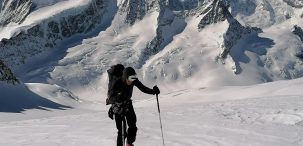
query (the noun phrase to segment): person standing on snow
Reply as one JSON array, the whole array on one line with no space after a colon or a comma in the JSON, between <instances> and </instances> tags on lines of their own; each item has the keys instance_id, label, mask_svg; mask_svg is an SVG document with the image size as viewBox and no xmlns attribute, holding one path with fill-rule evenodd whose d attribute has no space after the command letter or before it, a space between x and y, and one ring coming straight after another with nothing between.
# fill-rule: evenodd
<instances>
[{"instance_id":1,"label":"person standing on snow","mask_svg":"<svg viewBox=\"0 0 303 146\"><path fill-rule=\"evenodd\" d=\"M143 85L137 78L135 70L131 67L126 67L123 71L122 77L114 82L113 84L108 91L108 97L109 97L106 102L108 104L112 104L112 105L109 111L109 116L111 119L115 118L116 126L118 131L117 140L117 146L123 146L122 125L123 123L127 122L128 128L126 135L125 133L127 140L127 145L125 146L132 146L136 139L137 128L136 123L137 121L135 112L133 107L131 98L132 96L133 91L133 87L135 86L141 91L147 94L160 94L160 89L156 86L155 86L151 89Z\"/></svg>"}]
</instances>

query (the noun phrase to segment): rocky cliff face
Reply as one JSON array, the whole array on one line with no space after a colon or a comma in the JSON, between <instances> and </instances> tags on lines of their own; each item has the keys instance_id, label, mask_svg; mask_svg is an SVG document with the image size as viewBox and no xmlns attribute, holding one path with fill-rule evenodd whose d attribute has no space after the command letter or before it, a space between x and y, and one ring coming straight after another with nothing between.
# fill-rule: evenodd
<instances>
[{"instance_id":1,"label":"rocky cliff face","mask_svg":"<svg viewBox=\"0 0 303 146\"><path fill-rule=\"evenodd\" d=\"M200 0L170 0L168 1L169 3L169 7L174 10L178 11L191 10L196 8L200 5L198 4L203 2Z\"/></svg>"},{"instance_id":2,"label":"rocky cliff face","mask_svg":"<svg viewBox=\"0 0 303 146\"><path fill-rule=\"evenodd\" d=\"M120 15L125 15L125 23L132 25L137 21L140 20L142 20L146 14L154 10L159 10L159 1L157 0L123 0L121 4L120 5L119 11Z\"/></svg>"},{"instance_id":3,"label":"rocky cliff face","mask_svg":"<svg viewBox=\"0 0 303 146\"><path fill-rule=\"evenodd\" d=\"M15 84L19 83L19 82L10 69L4 64L2 60L0 60L0 81L6 82L10 84Z\"/></svg>"},{"instance_id":4,"label":"rocky cliff face","mask_svg":"<svg viewBox=\"0 0 303 146\"><path fill-rule=\"evenodd\" d=\"M201 20L198 26L199 31L200 30L204 28L208 25L224 21L226 20L226 15L227 11L223 9L224 3L222 1L218 0L214 0L201 14L201 15L205 15Z\"/></svg>"},{"instance_id":5,"label":"rocky cliff face","mask_svg":"<svg viewBox=\"0 0 303 146\"><path fill-rule=\"evenodd\" d=\"M285 2L289 5L296 8L302 8L303 6L303 1L301 0L282 0Z\"/></svg>"},{"instance_id":6,"label":"rocky cliff face","mask_svg":"<svg viewBox=\"0 0 303 146\"><path fill-rule=\"evenodd\" d=\"M103 14L107 11L104 9L107 5L109 0L95 0L95 3L92 3L85 8L81 11L70 10L66 10L65 13L70 13L70 15L63 17L58 16L53 18L47 19L41 23L25 31L20 33L15 37L8 40L2 40L0 43L0 51L1 49L0 59L4 60L8 62L8 66L14 66L22 64L28 58L44 51L50 49L54 47L59 43L77 34L87 33L89 32L102 22Z\"/></svg>"},{"instance_id":7,"label":"rocky cliff face","mask_svg":"<svg viewBox=\"0 0 303 146\"><path fill-rule=\"evenodd\" d=\"M299 37L302 42L303 42L303 32L302 28L296 25L295 25L293 29L293 33Z\"/></svg>"},{"instance_id":8,"label":"rocky cliff face","mask_svg":"<svg viewBox=\"0 0 303 146\"><path fill-rule=\"evenodd\" d=\"M121 11L122 13L126 13L126 17L125 22L131 25L133 25L134 24L136 20L142 20L145 15L147 10L146 1L144 0L125 0L122 4Z\"/></svg>"},{"instance_id":9,"label":"rocky cliff face","mask_svg":"<svg viewBox=\"0 0 303 146\"><path fill-rule=\"evenodd\" d=\"M293 33L299 37L302 43L303 43L303 32L302 28L296 25L295 25L293 29ZM301 59L303 59L303 46L302 49L300 52L297 52L296 56Z\"/></svg>"},{"instance_id":10,"label":"rocky cliff face","mask_svg":"<svg viewBox=\"0 0 303 146\"><path fill-rule=\"evenodd\" d=\"M156 31L156 35L146 46L142 53L139 57L139 63L137 63L143 65L145 61L151 56L156 54L162 50L164 49L164 47L172 41L174 36L182 32L186 26L185 17L185 16L182 11L174 11L179 9L178 6L174 5L173 1L159 0L158 2L159 10L158 23Z\"/></svg>"},{"instance_id":11,"label":"rocky cliff face","mask_svg":"<svg viewBox=\"0 0 303 146\"><path fill-rule=\"evenodd\" d=\"M255 33L261 33L262 31L260 28L245 26L239 23L239 21L235 19L229 11L228 9L229 5L229 3L225 1L218 0L215 0L200 14L205 16L201 19L197 29L201 30L208 26L209 25L225 21L229 22L228 23L228 27L227 31L223 34L223 41L221 47L222 51L218 57L216 58L222 62L224 62L223 60L227 57L234 46L237 45L238 41L242 39L245 36L249 34ZM241 72L241 71L240 67L236 65L233 71L237 74Z\"/></svg>"},{"instance_id":12,"label":"rocky cliff face","mask_svg":"<svg viewBox=\"0 0 303 146\"><path fill-rule=\"evenodd\" d=\"M12 22L16 23L20 23L30 12L32 7L32 1L30 0L0 0L0 27L8 24Z\"/></svg>"},{"instance_id":13,"label":"rocky cliff face","mask_svg":"<svg viewBox=\"0 0 303 146\"><path fill-rule=\"evenodd\" d=\"M223 51L220 55L220 58L225 59L228 54L234 45L236 45L238 40L239 40L244 36L251 33L261 33L262 31L261 29L253 27L243 26L231 15L227 8L222 5L223 18L225 17L227 20L229 24L229 26L225 34L224 35L224 42Z\"/></svg>"}]
</instances>

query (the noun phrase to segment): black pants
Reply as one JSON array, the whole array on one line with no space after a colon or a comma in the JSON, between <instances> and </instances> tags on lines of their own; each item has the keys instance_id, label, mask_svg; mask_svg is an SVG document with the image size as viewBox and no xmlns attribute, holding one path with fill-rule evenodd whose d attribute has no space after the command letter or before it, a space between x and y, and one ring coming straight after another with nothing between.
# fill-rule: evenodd
<instances>
[{"instance_id":1,"label":"black pants","mask_svg":"<svg viewBox=\"0 0 303 146\"><path fill-rule=\"evenodd\" d=\"M126 133L125 134L127 139L127 143L130 144L132 144L136 139L136 135L137 131L136 122L137 121L135 112L134 111L133 105L130 102L128 109L128 110L125 114L121 115L115 114L115 118L116 126L118 131L117 142L117 146L121 146L123 145L122 128L123 121L127 121L126 122L128 126L128 129ZM127 129L123 130L126 131L126 130ZM126 127L125 125L124 127Z\"/></svg>"}]
</instances>

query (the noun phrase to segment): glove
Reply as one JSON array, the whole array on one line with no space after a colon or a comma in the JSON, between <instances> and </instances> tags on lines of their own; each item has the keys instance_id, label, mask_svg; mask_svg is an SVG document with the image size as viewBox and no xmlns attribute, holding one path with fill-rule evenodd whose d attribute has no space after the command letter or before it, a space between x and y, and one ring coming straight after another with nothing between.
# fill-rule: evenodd
<instances>
[{"instance_id":1,"label":"glove","mask_svg":"<svg viewBox=\"0 0 303 146\"><path fill-rule=\"evenodd\" d=\"M156 86L154 86L153 89L154 94L160 94L160 91L158 87Z\"/></svg>"},{"instance_id":2,"label":"glove","mask_svg":"<svg viewBox=\"0 0 303 146\"><path fill-rule=\"evenodd\" d=\"M113 118L114 114L111 106L108 112L108 117L112 119L113 121L114 118L114 116Z\"/></svg>"}]
</instances>

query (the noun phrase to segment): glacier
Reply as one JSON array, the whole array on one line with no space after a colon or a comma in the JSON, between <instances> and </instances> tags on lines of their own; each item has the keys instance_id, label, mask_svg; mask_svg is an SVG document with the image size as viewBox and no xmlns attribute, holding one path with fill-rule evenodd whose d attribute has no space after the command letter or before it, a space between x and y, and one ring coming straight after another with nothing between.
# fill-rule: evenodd
<instances>
[{"instance_id":1,"label":"glacier","mask_svg":"<svg viewBox=\"0 0 303 146\"><path fill-rule=\"evenodd\" d=\"M41 145L51 146L56 145L115 145L115 125L107 116L108 108L105 104L108 78L106 71L111 65L118 63L135 68L140 80L149 87L158 85L161 91L160 101L166 145L210 145L235 146L240 145L283 146L287 145L298 146L303 145L302 132L303 111L302 107L303 47L303 4L301 0L128 0L0 0L0 124L1 132L0 145L10 145L15 146L26 145L30 146ZM134 90L133 99L138 118L139 133L136 145L160 145L161 141L155 97L141 94L138 90Z\"/></svg>"}]
</instances>

